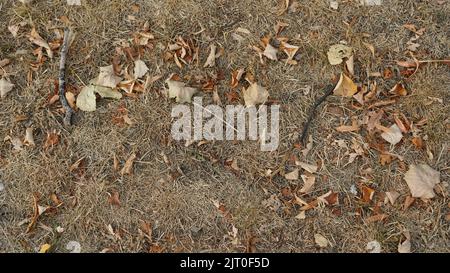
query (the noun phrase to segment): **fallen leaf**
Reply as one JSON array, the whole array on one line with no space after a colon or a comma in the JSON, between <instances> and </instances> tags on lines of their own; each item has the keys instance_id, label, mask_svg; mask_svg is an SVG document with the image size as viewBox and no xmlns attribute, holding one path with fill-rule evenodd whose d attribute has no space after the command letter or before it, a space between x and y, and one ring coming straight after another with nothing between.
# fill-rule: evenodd
<instances>
[{"instance_id":1,"label":"fallen leaf","mask_svg":"<svg viewBox=\"0 0 450 273\"><path fill-rule=\"evenodd\" d=\"M278 59L277 57L278 49L274 47L269 43L267 43L265 48L263 52L261 53L269 59L272 60L277 61Z\"/></svg>"},{"instance_id":2,"label":"fallen leaf","mask_svg":"<svg viewBox=\"0 0 450 273\"><path fill-rule=\"evenodd\" d=\"M145 63L141 60L136 60L134 64L134 75L135 79L141 78L142 77L147 73L149 69Z\"/></svg>"},{"instance_id":3,"label":"fallen leaf","mask_svg":"<svg viewBox=\"0 0 450 273\"><path fill-rule=\"evenodd\" d=\"M59 133L58 133L55 131L50 131L52 132L47 132L47 136L45 141L43 147L45 150L54 146L58 144L59 142Z\"/></svg>"},{"instance_id":4,"label":"fallen leaf","mask_svg":"<svg viewBox=\"0 0 450 273\"><path fill-rule=\"evenodd\" d=\"M314 237L315 242L320 248L324 248L328 246L329 242L323 235L319 234L315 234Z\"/></svg>"},{"instance_id":5,"label":"fallen leaf","mask_svg":"<svg viewBox=\"0 0 450 273\"><path fill-rule=\"evenodd\" d=\"M382 221L388 217L388 215L386 214L376 214L378 215L371 216L365 219L365 220L367 223L371 223L375 222Z\"/></svg>"},{"instance_id":6,"label":"fallen leaf","mask_svg":"<svg viewBox=\"0 0 450 273\"><path fill-rule=\"evenodd\" d=\"M382 1L384 0L360 0L360 3L361 5L370 6L382 5Z\"/></svg>"},{"instance_id":7,"label":"fallen leaf","mask_svg":"<svg viewBox=\"0 0 450 273\"><path fill-rule=\"evenodd\" d=\"M389 92L396 95L401 96L405 96L409 93L408 92L405 87L401 83L397 83Z\"/></svg>"},{"instance_id":8,"label":"fallen leaf","mask_svg":"<svg viewBox=\"0 0 450 273\"><path fill-rule=\"evenodd\" d=\"M74 94L75 93L73 93L69 91L68 90L65 94L66 99L70 107L75 110L77 109L76 104L76 98ZM59 100L59 95L58 98Z\"/></svg>"},{"instance_id":9,"label":"fallen leaf","mask_svg":"<svg viewBox=\"0 0 450 273\"><path fill-rule=\"evenodd\" d=\"M361 185L362 198L363 202L368 203L372 200L375 192L375 190L367 186L363 185Z\"/></svg>"},{"instance_id":10,"label":"fallen leaf","mask_svg":"<svg viewBox=\"0 0 450 273\"><path fill-rule=\"evenodd\" d=\"M426 164L422 164L414 165L416 164L411 164L408 171L405 173L404 178L411 192L412 197L429 199L434 197L435 193L433 189L436 184L440 183L440 173L432 168Z\"/></svg>"},{"instance_id":11,"label":"fallen leaf","mask_svg":"<svg viewBox=\"0 0 450 273\"><path fill-rule=\"evenodd\" d=\"M304 183L303 187L298 191L301 193L310 193L315 183L316 177L314 176L301 175L301 177Z\"/></svg>"},{"instance_id":12,"label":"fallen leaf","mask_svg":"<svg viewBox=\"0 0 450 273\"><path fill-rule=\"evenodd\" d=\"M340 44L336 44L331 46L327 53L328 59L331 65L337 65L342 63L344 58L348 58L353 55L352 54L352 48L345 45Z\"/></svg>"},{"instance_id":13,"label":"fallen leaf","mask_svg":"<svg viewBox=\"0 0 450 273\"><path fill-rule=\"evenodd\" d=\"M173 80L170 79L173 77L169 77L166 81L167 84L169 88L168 91L169 98L175 98L177 103L182 103L186 102L190 103L193 95L197 92L197 88L187 87L185 83L179 81Z\"/></svg>"},{"instance_id":14,"label":"fallen leaf","mask_svg":"<svg viewBox=\"0 0 450 273\"><path fill-rule=\"evenodd\" d=\"M297 62L294 58L299 49L299 47L297 46L291 45L285 42L282 42L280 48L284 52L285 52L288 57L286 60L286 63L289 64L297 64Z\"/></svg>"},{"instance_id":15,"label":"fallen leaf","mask_svg":"<svg viewBox=\"0 0 450 273\"><path fill-rule=\"evenodd\" d=\"M33 128L29 127L30 128L26 128L25 138L23 142L23 144L29 146L34 147L35 145L33 134Z\"/></svg>"},{"instance_id":16,"label":"fallen leaf","mask_svg":"<svg viewBox=\"0 0 450 273\"><path fill-rule=\"evenodd\" d=\"M80 6L81 4L81 0L67 0L67 4L70 5L76 5Z\"/></svg>"},{"instance_id":17,"label":"fallen leaf","mask_svg":"<svg viewBox=\"0 0 450 273\"><path fill-rule=\"evenodd\" d=\"M269 96L269 92L263 87L256 83L252 83L247 89L243 89L243 96L245 104L247 107L252 106L254 106L258 104L264 104Z\"/></svg>"},{"instance_id":18,"label":"fallen leaf","mask_svg":"<svg viewBox=\"0 0 450 273\"><path fill-rule=\"evenodd\" d=\"M385 129L383 133L381 135L382 138L388 142L393 145L395 145L400 142L403 136L401 131L399 127L395 124L394 124L390 127Z\"/></svg>"},{"instance_id":19,"label":"fallen leaf","mask_svg":"<svg viewBox=\"0 0 450 273\"><path fill-rule=\"evenodd\" d=\"M368 242L366 246L366 251L367 249L368 253L381 253L381 244L377 241L376 240Z\"/></svg>"},{"instance_id":20,"label":"fallen leaf","mask_svg":"<svg viewBox=\"0 0 450 273\"><path fill-rule=\"evenodd\" d=\"M356 84L347 76L343 73L341 73L340 79L335 88L333 91L334 95L346 97L351 97L355 94L357 93L358 89Z\"/></svg>"},{"instance_id":21,"label":"fallen leaf","mask_svg":"<svg viewBox=\"0 0 450 273\"><path fill-rule=\"evenodd\" d=\"M405 199L403 206L403 210L405 211L406 210L415 202L415 198L411 196L407 196Z\"/></svg>"},{"instance_id":22,"label":"fallen leaf","mask_svg":"<svg viewBox=\"0 0 450 273\"><path fill-rule=\"evenodd\" d=\"M99 94L102 98L107 98L118 99L122 98L122 94L118 91L115 89L114 89L107 87L101 86L91 85L93 88L95 93Z\"/></svg>"},{"instance_id":23,"label":"fallen leaf","mask_svg":"<svg viewBox=\"0 0 450 273\"><path fill-rule=\"evenodd\" d=\"M211 44L210 47L210 52L205 63L203 67L213 67L215 66L216 52L216 46L215 44Z\"/></svg>"},{"instance_id":24,"label":"fallen leaf","mask_svg":"<svg viewBox=\"0 0 450 273\"><path fill-rule=\"evenodd\" d=\"M75 241L69 241L66 245L66 250L67 250L71 253L81 253L81 246L79 242Z\"/></svg>"},{"instance_id":25,"label":"fallen leaf","mask_svg":"<svg viewBox=\"0 0 450 273\"><path fill-rule=\"evenodd\" d=\"M294 217L297 219L302 220L306 219L306 211L302 211L296 216Z\"/></svg>"},{"instance_id":26,"label":"fallen leaf","mask_svg":"<svg viewBox=\"0 0 450 273\"><path fill-rule=\"evenodd\" d=\"M339 6L339 2L336 0L329 0L330 9L331 8L335 10L338 10Z\"/></svg>"},{"instance_id":27,"label":"fallen leaf","mask_svg":"<svg viewBox=\"0 0 450 273\"><path fill-rule=\"evenodd\" d=\"M343 125L336 127L336 130L339 132L356 132L360 130L360 126L356 120L353 120L352 123L352 125Z\"/></svg>"},{"instance_id":28,"label":"fallen leaf","mask_svg":"<svg viewBox=\"0 0 450 273\"><path fill-rule=\"evenodd\" d=\"M303 162L298 161L294 163L297 163L295 164L299 166L310 173L314 173L317 172L318 168L318 166L316 165L311 164L304 162Z\"/></svg>"},{"instance_id":29,"label":"fallen leaf","mask_svg":"<svg viewBox=\"0 0 450 273\"><path fill-rule=\"evenodd\" d=\"M80 110L85 111L95 111L96 109L96 97L94 92L95 88L92 84L87 86L83 87L81 91L78 95L76 99L76 105Z\"/></svg>"},{"instance_id":30,"label":"fallen leaf","mask_svg":"<svg viewBox=\"0 0 450 273\"><path fill-rule=\"evenodd\" d=\"M401 242L399 242L398 248L398 252L401 253L411 253L411 239L410 232L408 231L404 231L403 234L405 237L406 238L405 241Z\"/></svg>"},{"instance_id":31,"label":"fallen leaf","mask_svg":"<svg viewBox=\"0 0 450 273\"><path fill-rule=\"evenodd\" d=\"M363 42L362 42L370 51L372 53L372 57L375 58L375 47L371 44Z\"/></svg>"},{"instance_id":32,"label":"fallen leaf","mask_svg":"<svg viewBox=\"0 0 450 273\"><path fill-rule=\"evenodd\" d=\"M394 205L395 202L400 195L401 194L395 191L388 191L390 192L385 192L387 200L392 204L390 205Z\"/></svg>"},{"instance_id":33,"label":"fallen leaf","mask_svg":"<svg viewBox=\"0 0 450 273\"><path fill-rule=\"evenodd\" d=\"M299 169L296 169L286 174L285 175L285 179L290 180L297 180L299 176Z\"/></svg>"},{"instance_id":34,"label":"fallen leaf","mask_svg":"<svg viewBox=\"0 0 450 273\"><path fill-rule=\"evenodd\" d=\"M39 34L33 26L33 28L30 34L31 35L28 35L29 40L33 43L41 47L45 48L46 51L48 56L52 59L53 58L53 54L52 50L50 46Z\"/></svg>"},{"instance_id":35,"label":"fallen leaf","mask_svg":"<svg viewBox=\"0 0 450 273\"><path fill-rule=\"evenodd\" d=\"M117 190L113 190L112 193L109 194L108 202L112 205L116 206L120 206L121 204L120 200L119 199L119 192Z\"/></svg>"},{"instance_id":36,"label":"fallen leaf","mask_svg":"<svg viewBox=\"0 0 450 273\"><path fill-rule=\"evenodd\" d=\"M423 141L421 137L414 137L411 141L416 148L419 149L423 149L424 145Z\"/></svg>"},{"instance_id":37,"label":"fallen leaf","mask_svg":"<svg viewBox=\"0 0 450 273\"><path fill-rule=\"evenodd\" d=\"M108 87L112 88L116 88L118 84L122 81L122 78L115 75L113 65L108 65L110 66L100 67L100 72L95 82L96 85Z\"/></svg>"},{"instance_id":38,"label":"fallen leaf","mask_svg":"<svg viewBox=\"0 0 450 273\"><path fill-rule=\"evenodd\" d=\"M8 29L15 39L18 35L18 32L20 28L20 25L16 24L17 25L12 25L8 26Z\"/></svg>"},{"instance_id":39,"label":"fallen leaf","mask_svg":"<svg viewBox=\"0 0 450 273\"><path fill-rule=\"evenodd\" d=\"M51 245L49 244L43 244L40 248L39 253L45 253L49 252L49 251L51 247Z\"/></svg>"},{"instance_id":40,"label":"fallen leaf","mask_svg":"<svg viewBox=\"0 0 450 273\"><path fill-rule=\"evenodd\" d=\"M126 174L129 175L133 172L132 171L133 163L136 158L136 154L134 153L132 153L126 161L123 168L122 167L121 174L122 176Z\"/></svg>"},{"instance_id":41,"label":"fallen leaf","mask_svg":"<svg viewBox=\"0 0 450 273\"><path fill-rule=\"evenodd\" d=\"M237 87L242 76L245 72L246 71L242 68L235 71L233 71L231 78L231 82L230 84L232 88L236 88Z\"/></svg>"},{"instance_id":42,"label":"fallen leaf","mask_svg":"<svg viewBox=\"0 0 450 273\"><path fill-rule=\"evenodd\" d=\"M8 80L4 78L3 77L0 81L0 98L2 98L6 97L7 94L13 89L14 85Z\"/></svg>"}]
</instances>

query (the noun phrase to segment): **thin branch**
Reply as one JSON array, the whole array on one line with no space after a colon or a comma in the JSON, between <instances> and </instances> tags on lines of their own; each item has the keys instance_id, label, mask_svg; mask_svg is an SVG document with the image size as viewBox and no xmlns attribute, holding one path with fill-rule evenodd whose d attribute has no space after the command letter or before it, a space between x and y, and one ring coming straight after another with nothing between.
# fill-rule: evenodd
<instances>
[{"instance_id":1,"label":"thin branch","mask_svg":"<svg viewBox=\"0 0 450 273\"><path fill-rule=\"evenodd\" d=\"M64 123L67 127L71 125L72 116L74 112L73 110L68 103L68 102L65 95L65 84L66 86L65 77L65 68L67 55L69 47L70 39L70 30L69 28L65 28L64 32L64 36L63 43L61 50L61 56L59 70L59 98L62 105L65 111Z\"/></svg>"}]
</instances>

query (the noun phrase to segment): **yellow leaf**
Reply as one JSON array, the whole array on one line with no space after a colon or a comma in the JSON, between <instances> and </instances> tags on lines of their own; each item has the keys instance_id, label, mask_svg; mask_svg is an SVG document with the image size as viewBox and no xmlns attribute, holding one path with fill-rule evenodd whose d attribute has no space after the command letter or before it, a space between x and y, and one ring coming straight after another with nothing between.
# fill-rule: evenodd
<instances>
[{"instance_id":1,"label":"yellow leaf","mask_svg":"<svg viewBox=\"0 0 450 273\"><path fill-rule=\"evenodd\" d=\"M40 253L46 253L50 250L51 246L50 244L45 244L41 246L39 252Z\"/></svg>"}]
</instances>

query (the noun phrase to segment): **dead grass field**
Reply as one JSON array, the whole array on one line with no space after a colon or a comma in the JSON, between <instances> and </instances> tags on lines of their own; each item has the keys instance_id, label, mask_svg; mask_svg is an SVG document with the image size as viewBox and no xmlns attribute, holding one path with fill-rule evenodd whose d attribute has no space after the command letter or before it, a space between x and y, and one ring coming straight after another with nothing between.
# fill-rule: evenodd
<instances>
[{"instance_id":1,"label":"dead grass field","mask_svg":"<svg viewBox=\"0 0 450 273\"><path fill-rule=\"evenodd\" d=\"M409 23L427 29L418 41L420 46L416 55L421 60L450 58L450 1L387 0L383 6L360 7L357 1L342 1L338 10L330 9L326 0L296 1L295 7L278 16L273 9L281 4L274 0L251 1L247 0L83 1L82 6L68 6L64 0L35 1L27 7L13 0L2 0L0 4L0 59L9 58L13 61L4 70L15 87L0 103L0 181L5 187L0 193L0 252L33 252L47 242L54 252L66 252L67 241L79 241L83 252L245 252L366 252L366 244L374 239L380 242L383 252L396 252L404 230L411 231L412 252L449 252L449 136L450 70L448 65L435 63L424 65L409 80L398 74L395 61L409 58L405 51L412 33L402 26ZM172 101L163 96L164 80L173 72L186 79L223 73L226 79L218 83L218 93L225 104L231 72L245 67L281 106L280 145L275 152L261 152L257 142L212 142L199 146L170 141ZM118 41L131 38L148 21L154 47L141 56L150 69L149 75L163 75L146 92L119 100L98 99L96 112L77 111L71 128L63 127L59 102L46 106L54 90L53 81L58 78L59 50L34 73L31 81L26 81L30 65L36 57L30 52L37 47L26 38L33 24L44 39L54 39L51 27L64 27L59 18L64 15L70 19L77 34L68 57L67 82L73 90L79 90L91 79L97 76L99 67L111 64ZM376 150L368 147L368 139L362 134L336 132L336 126L351 123L352 117L362 118L368 110L352 107L352 99L331 96L321 108L310 130L314 146L306 157L295 147L310 106L341 71L343 66L330 66L326 54L328 47L344 40L355 50L355 83L366 83L367 71L382 72L390 66L395 73L391 78L375 77L379 89L386 93L401 79L410 93L382 109L389 115L397 111L415 123L427 118L420 133L429 152L415 148L408 133L391 151L404 157L404 161L395 160L383 166ZM338 193L339 204L306 210L306 220L295 219L300 207L292 202L292 196L302 185L302 181L288 181L281 175L264 177L265 170L281 168L282 173L294 169L293 156L299 160L320 165L313 191L301 198L309 201L331 190ZM274 32L277 21L289 23L283 34L301 49L299 63L294 66L268 60L261 65L258 55L249 45L258 45L261 37ZM441 173L440 191L428 202L417 199L410 208L403 210L404 200L411 194L402 176L410 163L426 163ZM165 47L179 36L193 39L200 48L200 65L186 65L181 69L172 61L164 62ZM33 193L39 193L39 206L54 205L50 197L53 192L63 203L60 207L40 216L33 231L26 233L28 221L33 215ZM389 216L385 219L371 223L367 221L380 194L395 190L401 194L396 203L381 206L381 211ZM16 152L6 136L23 138L26 127L34 127L35 147L24 147L23 151ZM335 140L344 140L349 148L353 139L365 148L365 153L349 165L347 150L337 145ZM212 41L223 48L225 54L217 59L215 68L203 68ZM131 175L122 175L113 168L115 155L119 160L120 169L132 153L138 154ZM376 190L375 198L368 205L361 201L360 183ZM126 108L134 125L112 123L120 107ZM55 130L59 133L59 143L44 150L47 134ZM239 43L231 35L238 26L251 32ZM6 26L28 21L15 39ZM320 249L313 238L315 234L322 234L331 244ZM120 206L110 204L107 197L114 191L119 192ZM232 217L227 217L213 204L217 199ZM225 164L228 159L235 159L239 167L238 172ZM84 162L73 172L69 167L81 157ZM211 93L201 92L205 103L212 100ZM375 46L375 57L363 43ZM441 98L443 102L430 102L429 97ZM18 49L28 50L27 54L15 55ZM359 192L355 196L350 190L353 184ZM306 86L312 89L306 96L302 91ZM65 228L61 234L55 230L58 226ZM238 235L233 239L233 225ZM132 3L140 7L133 11Z\"/></svg>"}]
</instances>

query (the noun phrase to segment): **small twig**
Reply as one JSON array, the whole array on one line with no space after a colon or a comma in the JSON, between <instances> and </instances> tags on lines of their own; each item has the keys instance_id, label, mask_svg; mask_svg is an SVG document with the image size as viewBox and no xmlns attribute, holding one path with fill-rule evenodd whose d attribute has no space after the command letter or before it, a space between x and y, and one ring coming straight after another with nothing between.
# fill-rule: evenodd
<instances>
[{"instance_id":1,"label":"small twig","mask_svg":"<svg viewBox=\"0 0 450 273\"><path fill-rule=\"evenodd\" d=\"M68 103L68 102L65 95L65 84L66 86L65 77L65 69L66 59L69 47L69 44L70 32L69 28L65 28L64 32L64 36L63 43L61 50L61 54L59 70L59 98L62 105L65 111L64 123L67 127L71 125L72 116L74 112L73 110Z\"/></svg>"},{"instance_id":2,"label":"small twig","mask_svg":"<svg viewBox=\"0 0 450 273\"><path fill-rule=\"evenodd\" d=\"M334 87L333 85L327 85L325 88L325 94L316 101L313 105L311 109L307 120L305 124L301 135L300 140L303 145L305 145L306 137L311 123L315 115L317 109L320 105L322 103L326 100L327 97L333 93Z\"/></svg>"}]
</instances>

